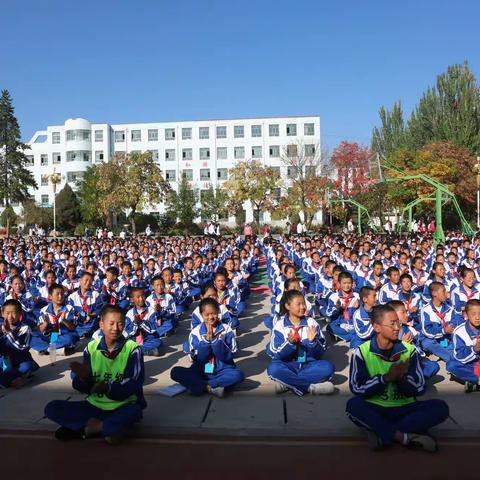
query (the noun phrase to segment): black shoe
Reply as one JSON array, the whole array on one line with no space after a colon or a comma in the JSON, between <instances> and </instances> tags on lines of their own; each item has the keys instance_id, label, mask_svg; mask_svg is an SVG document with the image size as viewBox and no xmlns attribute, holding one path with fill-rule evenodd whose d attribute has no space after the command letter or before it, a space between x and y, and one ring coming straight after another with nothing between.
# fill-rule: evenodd
<instances>
[{"instance_id":1,"label":"black shoe","mask_svg":"<svg viewBox=\"0 0 480 480\"><path fill-rule=\"evenodd\" d=\"M64 427L61 427L56 430L54 435L57 440L63 441L67 442L67 441L84 439L85 437L84 432L83 430L79 431L72 430L68 428Z\"/></svg>"}]
</instances>

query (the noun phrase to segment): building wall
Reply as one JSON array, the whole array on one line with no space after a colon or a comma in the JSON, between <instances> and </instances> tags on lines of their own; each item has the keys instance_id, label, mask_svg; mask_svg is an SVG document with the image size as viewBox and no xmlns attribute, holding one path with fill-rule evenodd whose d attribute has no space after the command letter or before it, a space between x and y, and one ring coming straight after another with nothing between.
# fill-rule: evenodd
<instances>
[{"instance_id":1,"label":"building wall","mask_svg":"<svg viewBox=\"0 0 480 480\"><path fill-rule=\"evenodd\" d=\"M55 171L63 176L58 191L68 182L72 188L76 188L76 182L88 167L102 161L107 161L114 153L152 150L164 175L169 178L172 188L176 189L184 171L191 171L193 188L201 190L208 189L211 183L215 189L223 184L225 172L234 166L237 161L256 157L266 165L279 167L282 178L287 179L287 168L279 157L287 145L300 142L306 145L313 145L320 150L320 116L296 116L288 117L236 119L178 122L124 124L98 124L79 118L67 120L64 125L49 126L45 131L37 131L29 142L31 150L27 152L33 162L31 169L40 188L32 192L37 203L46 205L53 203L53 189L46 177ZM251 209L246 204L247 220L253 219ZM234 156L243 148L245 153L241 159ZM237 136L243 126L243 137ZM279 156L275 152L273 147L278 147ZM151 210L162 211L162 206ZM191 138L185 138L189 131ZM264 221L270 220L267 214Z\"/></svg>"}]
</instances>

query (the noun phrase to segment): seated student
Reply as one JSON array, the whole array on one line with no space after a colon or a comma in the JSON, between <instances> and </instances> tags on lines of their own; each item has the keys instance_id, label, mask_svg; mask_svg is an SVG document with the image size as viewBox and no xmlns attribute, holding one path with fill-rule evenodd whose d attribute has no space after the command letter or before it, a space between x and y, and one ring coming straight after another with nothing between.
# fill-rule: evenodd
<instances>
[{"instance_id":1,"label":"seated student","mask_svg":"<svg viewBox=\"0 0 480 480\"><path fill-rule=\"evenodd\" d=\"M378 296L379 304L383 304L387 303L392 300L398 300L401 289L399 282L400 276L399 270L396 266L392 266L387 269L386 274L388 281L379 289Z\"/></svg>"},{"instance_id":2,"label":"seated student","mask_svg":"<svg viewBox=\"0 0 480 480\"><path fill-rule=\"evenodd\" d=\"M403 302L405 306L408 316L409 322L412 322L412 325L417 325L419 321L419 311L421 303L421 298L419 294L412 292L413 283L411 275L407 273L400 275L400 282L401 290L399 294L398 300Z\"/></svg>"},{"instance_id":3,"label":"seated student","mask_svg":"<svg viewBox=\"0 0 480 480\"><path fill-rule=\"evenodd\" d=\"M425 284L428 279L428 274L423 268L423 259L419 256L417 256L412 259L411 264L411 271L410 273L412 277L413 281L413 291L416 293L422 294L423 289Z\"/></svg>"},{"instance_id":4,"label":"seated student","mask_svg":"<svg viewBox=\"0 0 480 480\"><path fill-rule=\"evenodd\" d=\"M121 308L126 309L129 305L129 301L125 284L118 280L119 271L117 267L112 266L106 269L105 279L103 280L101 288L102 294L102 300L104 304L117 305Z\"/></svg>"},{"instance_id":5,"label":"seated student","mask_svg":"<svg viewBox=\"0 0 480 480\"><path fill-rule=\"evenodd\" d=\"M329 322L327 329L331 334L349 343L355 334L353 322L353 314L360 304L358 294L352 290L353 286L353 280L351 274L347 272L341 272L338 277L340 287L338 292L334 292L329 298L326 312Z\"/></svg>"},{"instance_id":6,"label":"seated student","mask_svg":"<svg viewBox=\"0 0 480 480\"><path fill-rule=\"evenodd\" d=\"M220 305L219 321L223 324L227 324L234 330L238 325L238 319L232 318L231 314L226 305L222 304L218 304ZM202 287L202 291L201 298L212 298L218 302L217 289L212 285L206 285ZM198 305L192 314L191 325L191 330L192 330L203 322L203 318Z\"/></svg>"},{"instance_id":7,"label":"seated student","mask_svg":"<svg viewBox=\"0 0 480 480\"><path fill-rule=\"evenodd\" d=\"M453 355L446 365L447 371L465 383L465 392L469 393L480 390L480 305L480 300L476 299L471 299L466 303L465 308L466 322L460 325L454 330L452 338L453 346Z\"/></svg>"},{"instance_id":8,"label":"seated student","mask_svg":"<svg viewBox=\"0 0 480 480\"><path fill-rule=\"evenodd\" d=\"M114 444L120 442L126 429L142 418L142 410L147 406L143 395L144 365L141 350L135 342L123 336L124 324L124 314L122 309L116 305L107 305L102 309L99 326L104 336L89 343L83 352L83 363L71 362L73 388L88 395L85 401L74 401L57 400L50 402L45 408L45 416L61 426L55 433L56 438L63 441L101 436L109 443Z\"/></svg>"},{"instance_id":9,"label":"seated student","mask_svg":"<svg viewBox=\"0 0 480 480\"><path fill-rule=\"evenodd\" d=\"M420 319L423 338L420 344L425 352L434 354L446 362L450 359L453 351L453 345L451 342L451 336L456 326L452 317L453 309L447 302L448 297L445 286L438 282L432 282L429 287L432 301L421 309L420 315Z\"/></svg>"},{"instance_id":10,"label":"seated student","mask_svg":"<svg viewBox=\"0 0 480 480\"><path fill-rule=\"evenodd\" d=\"M451 291L451 302L454 312L455 321L458 325L464 321L463 315L465 304L472 299L480 299L480 293L475 284L476 281L474 272L472 269L462 266L460 269L459 276L460 282L458 286Z\"/></svg>"},{"instance_id":11,"label":"seated student","mask_svg":"<svg viewBox=\"0 0 480 480\"><path fill-rule=\"evenodd\" d=\"M431 301L429 286L433 281L438 282L444 284L447 290L448 294L450 290L450 283L446 276L446 272L444 264L440 262L433 262L432 269L430 275L427 281L425 282L422 294L422 298L424 305Z\"/></svg>"},{"instance_id":12,"label":"seated student","mask_svg":"<svg viewBox=\"0 0 480 480\"><path fill-rule=\"evenodd\" d=\"M280 308L281 300L283 296L284 292L291 290L297 290L302 292L303 283L299 279L295 278L289 278L284 282L284 286L282 289L283 294L275 299L275 303L276 302L272 309L273 311L272 315L267 316L264 321L264 325L271 331L274 325L280 318ZM306 316L314 318L315 314L313 305L305 298L306 308L307 306L307 311Z\"/></svg>"},{"instance_id":13,"label":"seated student","mask_svg":"<svg viewBox=\"0 0 480 480\"><path fill-rule=\"evenodd\" d=\"M415 399L425 392L425 381L422 370L419 366L419 356L414 346L398 339L401 326L395 311L389 305L381 305L374 308L372 319L375 336L353 351L350 367L350 390L355 396L347 402L346 413L353 422L368 431L369 445L373 448L387 446L395 442L406 446L419 447L432 452L437 450L437 442L427 434L428 430L444 421L449 415L448 405L442 400L433 399L420 402Z\"/></svg>"},{"instance_id":14,"label":"seated student","mask_svg":"<svg viewBox=\"0 0 480 480\"><path fill-rule=\"evenodd\" d=\"M333 280L334 270L336 266L335 262L331 260L327 260L324 265L323 272L315 275L315 302L319 309L321 318L326 316L326 310L329 296L332 292L333 286Z\"/></svg>"},{"instance_id":15,"label":"seated student","mask_svg":"<svg viewBox=\"0 0 480 480\"><path fill-rule=\"evenodd\" d=\"M23 320L23 313L21 303L17 300L9 299L4 304L2 308L2 316L4 320L0 334L0 388L12 387L15 388L20 388L26 383L26 379L39 369L38 365L33 359L30 352L31 332L30 328Z\"/></svg>"},{"instance_id":16,"label":"seated student","mask_svg":"<svg viewBox=\"0 0 480 480\"><path fill-rule=\"evenodd\" d=\"M156 313L157 318L156 322L157 326L157 331L160 337L169 336L173 334L178 325L175 301L172 295L165 292L165 284L163 278L159 275L152 277L151 286L153 291L146 301L149 306L153 308Z\"/></svg>"},{"instance_id":17,"label":"seated student","mask_svg":"<svg viewBox=\"0 0 480 480\"><path fill-rule=\"evenodd\" d=\"M376 291L372 287L364 286L359 290L360 305L358 309L354 311L353 318L354 334L351 339L350 344L351 349L357 348L365 341L366 341L372 337L374 333L371 321L372 310L376 303Z\"/></svg>"},{"instance_id":18,"label":"seated student","mask_svg":"<svg viewBox=\"0 0 480 480\"><path fill-rule=\"evenodd\" d=\"M374 288L378 293L384 283L386 278L383 272L383 263L379 260L375 260L372 265L372 270L370 274L366 277L364 285Z\"/></svg>"},{"instance_id":19,"label":"seated student","mask_svg":"<svg viewBox=\"0 0 480 480\"><path fill-rule=\"evenodd\" d=\"M354 272L353 276L356 286L356 291L358 291L364 286L366 286L366 281L367 277L371 274L370 263L370 259L368 255L362 254L360 257L360 264L355 270L355 274Z\"/></svg>"},{"instance_id":20,"label":"seated student","mask_svg":"<svg viewBox=\"0 0 480 480\"><path fill-rule=\"evenodd\" d=\"M75 346L79 339L79 335L76 331L74 310L72 306L65 303L65 293L63 287L59 284L54 283L49 289L49 297L51 299L47 305L41 309L37 322L38 330L33 332L31 344L32 348L36 350L42 355L48 353L48 348L51 343L55 345L57 353L67 355L73 353Z\"/></svg>"},{"instance_id":21,"label":"seated student","mask_svg":"<svg viewBox=\"0 0 480 480\"><path fill-rule=\"evenodd\" d=\"M93 279L93 275L87 271L81 274L79 282L79 288L68 297L68 302L74 309L76 316L76 331L80 337L90 337L98 326L98 318L102 305L102 301L99 293L92 289Z\"/></svg>"},{"instance_id":22,"label":"seated student","mask_svg":"<svg viewBox=\"0 0 480 480\"><path fill-rule=\"evenodd\" d=\"M439 370L438 362L433 361L426 358L425 354L421 348L420 344L421 336L420 332L415 329L412 322L409 320L404 303L398 300L393 300L387 304L394 309L399 319L401 326L399 334L399 340L409 343L414 345L419 355L419 358L425 379L431 379Z\"/></svg>"},{"instance_id":23,"label":"seated student","mask_svg":"<svg viewBox=\"0 0 480 480\"><path fill-rule=\"evenodd\" d=\"M74 292L78 289L79 283L77 276L77 270L75 265L68 265L66 272L66 277L61 283L65 290L66 296L67 298Z\"/></svg>"},{"instance_id":24,"label":"seated student","mask_svg":"<svg viewBox=\"0 0 480 480\"><path fill-rule=\"evenodd\" d=\"M125 319L125 335L136 342L141 348L143 354L147 356L160 356L159 349L162 345L157 328L158 313L152 305L149 306L146 301L145 291L139 287L131 287L131 299L133 306L127 313Z\"/></svg>"},{"instance_id":25,"label":"seated student","mask_svg":"<svg viewBox=\"0 0 480 480\"><path fill-rule=\"evenodd\" d=\"M199 273L194 267L194 262L192 257L185 257L183 262L184 266L184 270L183 274L189 286L189 290L190 290L189 294L195 299L199 297L201 292L200 279Z\"/></svg>"},{"instance_id":26,"label":"seated student","mask_svg":"<svg viewBox=\"0 0 480 480\"><path fill-rule=\"evenodd\" d=\"M307 309L303 295L299 291L291 290L283 295L280 312L282 317L274 326L271 337L270 348L273 358L267 369L268 376L275 381L276 393L281 393L290 389L296 394L301 396L308 392L315 395L324 394L330 394L334 393L334 387L330 380L334 372L334 367L332 363L321 358L326 349L326 342L318 324L313 318L305 316Z\"/></svg>"},{"instance_id":27,"label":"seated student","mask_svg":"<svg viewBox=\"0 0 480 480\"><path fill-rule=\"evenodd\" d=\"M220 305L225 305L230 313L232 327L235 331L239 326L238 314L239 292L235 287L231 288L227 288L228 279L227 274L221 266L214 275L213 278L213 285L216 291L216 299Z\"/></svg>"},{"instance_id":28,"label":"seated student","mask_svg":"<svg viewBox=\"0 0 480 480\"><path fill-rule=\"evenodd\" d=\"M186 311L193 301L193 297L190 292L190 288L188 284L184 279L182 271L179 269L173 269L173 285L170 286L170 293L174 298L176 306L176 311L179 316Z\"/></svg>"},{"instance_id":29,"label":"seated student","mask_svg":"<svg viewBox=\"0 0 480 480\"><path fill-rule=\"evenodd\" d=\"M22 307L23 313L23 322L29 325L30 329L36 326L36 319L35 315L33 311L34 307L34 299L32 294L25 288L25 284L21 276L16 276L11 279L10 289L8 294L6 295L5 300L13 299L19 301Z\"/></svg>"},{"instance_id":30,"label":"seated student","mask_svg":"<svg viewBox=\"0 0 480 480\"><path fill-rule=\"evenodd\" d=\"M45 281L42 286L36 289L34 293L34 301L35 303L34 314L38 316L40 309L47 305L50 300L50 295L49 293L50 287L56 283L56 273L52 270L48 270L45 274Z\"/></svg>"},{"instance_id":31,"label":"seated student","mask_svg":"<svg viewBox=\"0 0 480 480\"><path fill-rule=\"evenodd\" d=\"M190 353L193 363L189 368L183 367L174 367L171 371L171 378L185 387L194 395L200 395L206 391L218 397L223 397L225 388L231 387L243 381L244 377L243 373L235 364L233 359L237 349L235 334L228 324L222 324L219 319L220 307L217 301L211 298L205 298L200 301L200 312L204 321L190 332L189 343Z\"/></svg>"}]
</instances>

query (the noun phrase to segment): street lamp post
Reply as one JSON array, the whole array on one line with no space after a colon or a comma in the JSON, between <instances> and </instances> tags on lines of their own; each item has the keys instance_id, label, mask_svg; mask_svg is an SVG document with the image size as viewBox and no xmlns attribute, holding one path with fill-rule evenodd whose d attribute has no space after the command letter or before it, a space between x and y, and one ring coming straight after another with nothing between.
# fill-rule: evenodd
<instances>
[{"instance_id":1,"label":"street lamp post","mask_svg":"<svg viewBox=\"0 0 480 480\"><path fill-rule=\"evenodd\" d=\"M59 184L62 180L62 176L58 173L55 172L55 168L54 167L53 173L49 175L49 179L52 184L53 190L53 234L55 239L57 237L56 224L56 196L57 184Z\"/></svg>"}]
</instances>

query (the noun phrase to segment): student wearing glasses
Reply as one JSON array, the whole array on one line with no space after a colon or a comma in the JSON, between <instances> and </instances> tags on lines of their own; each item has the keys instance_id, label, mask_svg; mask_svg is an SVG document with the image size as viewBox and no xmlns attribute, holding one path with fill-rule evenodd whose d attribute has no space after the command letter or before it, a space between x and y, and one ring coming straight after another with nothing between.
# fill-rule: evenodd
<instances>
[{"instance_id":1,"label":"student wearing glasses","mask_svg":"<svg viewBox=\"0 0 480 480\"><path fill-rule=\"evenodd\" d=\"M436 440L427 434L428 430L444 421L449 415L448 405L442 400L434 399L419 402L416 398L425 392L425 380L418 354L414 346L398 339L401 326L399 319L394 309L387 305L381 305L373 308L372 319L374 336L353 352L350 367L350 389L355 396L347 402L346 411L350 419L359 426L367 430L368 442L372 450L387 446L395 442L410 447L420 447L427 451L433 452L437 450Z\"/></svg>"}]
</instances>

